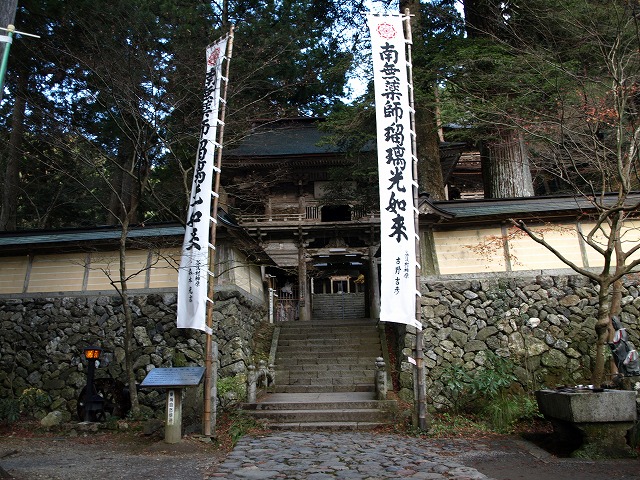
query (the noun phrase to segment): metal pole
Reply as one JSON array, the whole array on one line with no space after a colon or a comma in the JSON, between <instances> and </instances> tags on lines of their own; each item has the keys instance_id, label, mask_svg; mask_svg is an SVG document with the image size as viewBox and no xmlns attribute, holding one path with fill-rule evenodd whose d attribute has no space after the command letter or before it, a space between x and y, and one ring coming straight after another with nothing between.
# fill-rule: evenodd
<instances>
[{"instance_id":1,"label":"metal pole","mask_svg":"<svg viewBox=\"0 0 640 480\"><path fill-rule=\"evenodd\" d=\"M0 102L2 101L4 88L4 82L8 66L8 62L10 50L15 33L35 38L40 38L40 36L16 30L14 24L10 24L5 28L0 27L0 30L6 31L8 35L0 35L0 42L6 43L0 65Z\"/></svg>"},{"instance_id":2,"label":"metal pole","mask_svg":"<svg viewBox=\"0 0 640 480\"><path fill-rule=\"evenodd\" d=\"M4 88L4 82L8 65L9 54L12 43L15 30L15 26L11 24L7 27L7 36L0 36L0 42L4 42L5 46L1 64L0 65L0 101L2 101Z\"/></svg>"},{"instance_id":3,"label":"metal pole","mask_svg":"<svg viewBox=\"0 0 640 480\"><path fill-rule=\"evenodd\" d=\"M407 46L407 62L409 90L410 121L412 137L413 175L414 182L413 190L414 217L416 236L415 243L416 263L416 293L420 291L421 286L420 277L420 270L421 260L419 238L419 222L418 201L419 195L418 188L417 149L415 129L415 109L412 64L412 33L410 21L410 10L406 7L404 21ZM415 360L415 380L417 395L417 427L421 430L427 430L428 426L426 411L426 393L423 350L424 340L422 329L416 329ZM421 321L421 305L417 298L415 316L418 325Z\"/></svg>"},{"instance_id":4,"label":"metal pole","mask_svg":"<svg viewBox=\"0 0 640 480\"><path fill-rule=\"evenodd\" d=\"M84 408L84 416L83 420L87 422L93 421L92 420L94 389L94 381L95 363L95 359L88 359L87 381L85 389Z\"/></svg>"},{"instance_id":5,"label":"metal pole","mask_svg":"<svg viewBox=\"0 0 640 480\"><path fill-rule=\"evenodd\" d=\"M218 132L218 145L213 193L213 201L211 209L210 245L209 266L209 276L207 298L206 323L210 330L213 326L212 318L213 314L213 298L215 289L214 282L211 277L215 263L216 225L219 201L220 177L222 158L222 145L224 133L224 123L226 112L226 101L228 88L229 68L232 55L234 34L234 25L230 29L229 38L227 47L224 88L221 97L221 104L219 117L220 123L220 128ZM206 333L205 358L204 400L203 419L203 434L208 437L215 436L216 418L215 407L212 415L212 392L217 391L217 375L213 375L214 356L217 356L217 345L213 346L212 334Z\"/></svg>"}]
</instances>

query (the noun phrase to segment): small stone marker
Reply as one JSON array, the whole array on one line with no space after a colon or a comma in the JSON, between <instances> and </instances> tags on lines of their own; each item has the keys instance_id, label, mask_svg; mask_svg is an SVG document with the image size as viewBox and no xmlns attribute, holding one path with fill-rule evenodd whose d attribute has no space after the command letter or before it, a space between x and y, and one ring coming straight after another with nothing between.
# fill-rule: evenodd
<instances>
[{"instance_id":1,"label":"small stone marker","mask_svg":"<svg viewBox=\"0 0 640 480\"><path fill-rule=\"evenodd\" d=\"M177 367L173 368L156 368L150 371L140 385L143 388L166 388L165 436L165 443L176 443L180 442L182 434L182 389L187 387L198 386L202 379L205 369L204 367Z\"/></svg>"}]
</instances>

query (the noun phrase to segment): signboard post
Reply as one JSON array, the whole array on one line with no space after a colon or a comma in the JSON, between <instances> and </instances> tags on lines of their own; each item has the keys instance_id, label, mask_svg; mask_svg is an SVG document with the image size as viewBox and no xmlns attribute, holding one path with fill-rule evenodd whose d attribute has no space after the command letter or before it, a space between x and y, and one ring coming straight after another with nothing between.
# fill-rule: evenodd
<instances>
[{"instance_id":1,"label":"signboard post","mask_svg":"<svg viewBox=\"0 0 640 480\"><path fill-rule=\"evenodd\" d=\"M143 388L161 388L166 389L165 432L165 442L171 444L180 443L182 435L182 389L188 387L200 385L205 369L204 367L176 367L174 368L156 368L150 371L140 385Z\"/></svg>"}]
</instances>

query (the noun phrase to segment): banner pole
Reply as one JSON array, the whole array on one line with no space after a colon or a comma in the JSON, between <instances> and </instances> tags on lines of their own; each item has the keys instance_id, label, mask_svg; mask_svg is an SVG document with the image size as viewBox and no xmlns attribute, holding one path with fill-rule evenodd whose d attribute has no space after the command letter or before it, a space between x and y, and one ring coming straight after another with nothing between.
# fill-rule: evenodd
<instances>
[{"instance_id":1,"label":"banner pole","mask_svg":"<svg viewBox=\"0 0 640 480\"><path fill-rule=\"evenodd\" d=\"M203 411L203 435L209 437L216 435L216 415L217 411L214 400L217 388L217 370L214 375L213 365L217 354L217 345L214 346L211 332L213 325L213 298L215 290L213 275L215 260L216 230L219 201L220 178L222 159L222 149L224 134L224 124L226 112L226 102L228 89L230 64L233 49L234 29L232 24L228 37L225 72L224 77L224 87L221 97L221 103L219 115L220 126L218 132L214 185L212 192L213 200L211 210L209 257L207 293L206 324L208 328L206 335L205 354L204 406Z\"/></svg>"},{"instance_id":2,"label":"banner pole","mask_svg":"<svg viewBox=\"0 0 640 480\"><path fill-rule=\"evenodd\" d=\"M0 66L0 101L2 100L4 89L4 82L8 64L10 49L13 40L15 28L13 25L9 25L7 29L7 35L0 37L0 41L5 43L3 55Z\"/></svg>"},{"instance_id":3,"label":"banner pole","mask_svg":"<svg viewBox=\"0 0 640 480\"><path fill-rule=\"evenodd\" d=\"M419 216L418 205L419 193L418 188L417 147L415 117L415 108L412 63L412 32L410 20L410 8L405 8L404 13L405 37L407 45L407 71L409 89L410 123L412 135L411 145L413 162L412 163L414 184L413 190L414 219L416 236L415 240L416 270L416 296L420 291L421 287L420 276L421 254L419 240ZM423 347L424 343L423 330L416 327L415 362L415 390L417 394L417 427L424 432L428 427L426 412L426 394ZM415 318L418 326L421 322L421 303L417 297L416 302Z\"/></svg>"},{"instance_id":4,"label":"banner pole","mask_svg":"<svg viewBox=\"0 0 640 480\"><path fill-rule=\"evenodd\" d=\"M40 36L16 30L14 24L9 24L6 28L0 27L0 30L7 32L7 35L0 35L0 43L6 43L0 64L0 102L3 98L5 78L7 70L10 50L15 34L24 35L35 38L41 38Z\"/></svg>"}]
</instances>

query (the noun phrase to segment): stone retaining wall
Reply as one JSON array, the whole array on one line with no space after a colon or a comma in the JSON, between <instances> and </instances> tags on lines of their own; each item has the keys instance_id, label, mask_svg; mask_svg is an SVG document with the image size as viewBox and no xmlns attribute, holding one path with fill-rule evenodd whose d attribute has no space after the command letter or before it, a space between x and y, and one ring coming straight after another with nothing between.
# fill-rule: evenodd
<instances>
[{"instance_id":1,"label":"stone retaining wall","mask_svg":"<svg viewBox=\"0 0 640 480\"><path fill-rule=\"evenodd\" d=\"M447 389L442 379L443 372L455 365L470 371L480 367L485 363L487 350L513 360L517 366L515 372L523 389L528 392L545 386L589 384L595 350L595 318L597 314L597 287L584 277L576 275L549 275L496 277L453 279L433 278L423 279L421 304L424 329L424 346L427 394L429 405L442 409L451 403L447 400ZM624 286L621 319L636 347L640 347L640 327L637 320L640 313L639 288L631 278ZM400 375L401 397L413 398L412 364L402 362ZM414 356L415 335L406 331L401 339L404 357Z\"/></svg>"},{"instance_id":2,"label":"stone retaining wall","mask_svg":"<svg viewBox=\"0 0 640 480\"><path fill-rule=\"evenodd\" d=\"M449 403L442 373L453 364L472 370L483 366L488 350L513 360L517 366L515 372L523 389L527 391L559 384L586 384L590 376L595 346L595 318L597 306L597 288L583 277L574 275L510 276L467 279L423 278L422 299L428 403L437 408L445 408ZM0 298L0 398L17 397L26 387L37 387L47 392L55 402L48 409L61 409L70 416L75 412L77 396L86 382L86 366L81 352L85 346L97 344L106 351L95 377L110 377L124 381L123 316L120 299L113 295L92 296L88 295L39 297L23 295L18 298ZM188 329L177 329L175 325L176 293L146 292L133 296L136 354L135 369L138 382L154 367L203 365L203 333ZM260 322L267 318L264 306L244 292L236 290L218 291L214 314L215 336L219 345L220 376L243 375L252 359L254 333ZM635 282L630 280L625 286L621 319L636 346L640 348L640 292ZM400 394L408 399L413 397L412 365L405 361L400 364ZM156 410L163 400L162 393L141 391L141 403ZM401 332L399 349L407 356L413 356L414 333ZM530 319L540 319L540 324L532 329Z\"/></svg>"},{"instance_id":3,"label":"stone retaining wall","mask_svg":"<svg viewBox=\"0 0 640 480\"><path fill-rule=\"evenodd\" d=\"M79 392L86 385L86 363L83 358L83 347L97 345L103 348L101 363L96 372L96 378L110 377L125 382L123 341L125 326L121 299L114 295L93 296L89 295L40 297L23 295L19 298L0 298L0 398L17 397L26 387L34 387L44 390L53 400L50 410L59 409L73 417ZM139 383L153 367L204 365L204 334L196 330L176 328L176 293L150 292L131 296L134 317L135 357L134 369ZM258 324L266 318L265 308L244 292L237 289L217 291L214 306L214 339L219 345L219 369L221 377L244 373L248 364L252 362L253 336ZM163 398L164 392L140 390L140 403L155 409Z\"/></svg>"}]
</instances>

